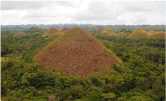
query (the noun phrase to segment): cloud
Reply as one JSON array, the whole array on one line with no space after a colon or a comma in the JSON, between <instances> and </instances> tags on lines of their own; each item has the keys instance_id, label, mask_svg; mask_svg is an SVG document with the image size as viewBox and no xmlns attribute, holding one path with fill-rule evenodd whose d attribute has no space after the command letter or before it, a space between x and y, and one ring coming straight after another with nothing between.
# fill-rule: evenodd
<instances>
[{"instance_id":1,"label":"cloud","mask_svg":"<svg viewBox=\"0 0 166 101\"><path fill-rule=\"evenodd\" d=\"M81 0L83 1L2 1L2 2L1 18L2 24L48 24L65 23L69 23L100 24L164 24L165 22L165 8L164 1L111 1L87 1Z\"/></svg>"},{"instance_id":2,"label":"cloud","mask_svg":"<svg viewBox=\"0 0 166 101\"><path fill-rule=\"evenodd\" d=\"M2 1L1 4L1 10L32 10L36 9L34 10L46 7L48 7L46 8L51 7L56 8L58 6L67 6L65 7L73 5L72 4L72 2L58 1L54 2L56 1Z\"/></svg>"},{"instance_id":3,"label":"cloud","mask_svg":"<svg viewBox=\"0 0 166 101\"><path fill-rule=\"evenodd\" d=\"M136 1L130 2L132 1L127 1L127 3L126 1L124 5L122 5L123 9L127 10L128 11L144 11L142 12L150 11L154 11L158 9L159 7L160 9L159 5L160 7L161 2L157 1Z\"/></svg>"}]
</instances>

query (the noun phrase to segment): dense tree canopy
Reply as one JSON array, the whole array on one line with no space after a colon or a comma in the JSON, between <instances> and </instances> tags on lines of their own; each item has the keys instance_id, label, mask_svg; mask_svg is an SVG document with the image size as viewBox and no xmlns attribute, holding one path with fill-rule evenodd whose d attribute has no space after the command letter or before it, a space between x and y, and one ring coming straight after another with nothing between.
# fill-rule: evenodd
<instances>
[{"instance_id":1,"label":"dense tree canopy","mask_svg":"<svg viewBox=\"0 0 166 101\"><path fill-rule=\"evenodd\" d=\"M46 45L53 40L46 37L41 37L42 33L40 34L30 34L20 39L11 36L16 32L8 32L4 31L3 33L9 33L2 40L2 44L1 48L2 54L2 69L1 83L2 101L46 101L49 99L53 98L60 101L68 100L81 101L164 101L165 97L165 39L142 39L138 40L128 39L124 37L117 37L113 36L105 38L100 36L96 36L108 49L112 51L123 61L123 65L117 66L113 64L109 70L103 73L93 74L87 78L83 78L73 75L62 73L56 70L52 71L46 70L44 66L40 65L33 60L33 57Z\"/></svg>"}]
</instances>

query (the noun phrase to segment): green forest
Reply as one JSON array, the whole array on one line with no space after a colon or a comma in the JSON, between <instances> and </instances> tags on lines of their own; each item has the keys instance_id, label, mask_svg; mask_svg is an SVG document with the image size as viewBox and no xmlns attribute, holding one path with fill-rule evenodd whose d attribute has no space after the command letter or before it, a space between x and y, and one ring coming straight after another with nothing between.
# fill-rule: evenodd
<instances>
[{"instance_id":1,"label":"green forest","mask_svg":"<svg viewBox=\"0 0 166 101\"><path fill-rule=\"evenodd\" d=\"M119 65L112 65L110 69L103 73L99 73L93 74L88 77L80 77L73 74L64 73L54 70L46 70L43 66L39 64L33 59L36 54L44 47L49 43L55 39L41 36L46 32L46 28L39 31L35 31L25 30L26 36L19 38L12 36L18 32L16 31L6 31L4 30L0 33L2 34L1 43L1 95L2 101L47 101L52 97L57 101L164 101L165 99L165 39L131 39L124 37L120 37L112 36L105 38L99 35L94 32L90 32L107 48L123 61L123 64ZM132 31L126 31L127 35L131 34ZM38 32L37 35L33 33Z\"/></svg>"}]
</instances>

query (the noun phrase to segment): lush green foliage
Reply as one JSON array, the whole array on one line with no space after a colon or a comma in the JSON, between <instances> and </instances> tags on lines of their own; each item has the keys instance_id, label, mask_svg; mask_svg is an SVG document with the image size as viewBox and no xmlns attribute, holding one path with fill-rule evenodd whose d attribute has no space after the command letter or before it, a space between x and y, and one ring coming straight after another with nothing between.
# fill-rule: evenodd
<instances>
[{"instance_id":1,"label":"lush green foliage","mask_svg":"<svg viewBox=\"0 0 166 101\"><path fill-rule=\"evenodd\" d=\"M44 67L33 61L34 55L43 47L48 44L52 40L45 38L41 37L40 34L30 34L20 39L14 38L10 35L8 37L2 38L2 57L8 57L7 60L2 61L2 100L7 101L47 101L51 94L55 95L57 100L63 101L63 100L86 101L150 101L164 101L165 97L164 85L165 83L165 40L154 40L150 39L134 40L123 38L116 37L112 37L105 39L101 37L97 37L105 46L116 54L119 58L123 60L124 64L120 66L113 65L109 70L102 74L94 74L87 78L81 78L76 76L58 72L59 71L49 71L42 68Z\"/></svg>"}]
</instances>

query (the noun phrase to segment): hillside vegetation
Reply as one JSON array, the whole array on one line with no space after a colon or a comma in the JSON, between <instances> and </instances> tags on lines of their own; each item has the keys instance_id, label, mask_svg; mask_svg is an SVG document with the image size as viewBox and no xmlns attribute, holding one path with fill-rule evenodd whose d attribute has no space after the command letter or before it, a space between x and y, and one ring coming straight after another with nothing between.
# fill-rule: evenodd
<instances>
[{"instance_id":1,"label":"hillside vegetation","mask_svg":"<svg viewBox=\"0 0 166 101\"><path fill-rule=\"evenodd\" d=\"M41 31L40 34L35 34L31 33L27 30L21 31L26 33L26 37L18 38L12 36L21 30L15 31L2 31L1 33L3 37L1 41L1 95L2 101L46 101L53 99L59 101L165 101L165 39L152 39L148 38L140 39L139 40L135 39L125 38L129 35L138 27L134 26L127 26L128 30L124 31L127 35L126 37L121 37L111 36L106 38L100 36L95 32L91 33L96 36L95 37L83 30L84 29L76 28L74 31L72 30L56 39L52 38L42 37L42 35L47 31ZM90 75L85 77L81 77L71 73L63 72L56 70L51 70L46 66L40 64L33 59L37 54L41 53L48 59L52 59L57 56L63 56L59 58L65 59L57 64L63 66L63 64L67 66L65 62L69 63L73 63L73 67L69 64L71 70L75 70L76 64L81 62L75 60L79 60L79 56L81 61L88 60L86 59L93 57L88 53L96 54L103 53L103 49L105 49L104 53L108 53L119 59L124 63L120 65L112 65L104 72L94 72ZM94 63L103 64L106 55L103 55L104 58L99 58L103 56L98 55L100 56L92 59ZM47 46L49 49L43 54L42 52ZM77 63L71 62L68 57L73 60ZM48 61L43 58L42 59L43 62ZM158 30L152 33L160 32ZM80 52L82 47L84 51ZM82 70L80 67L77 71ZM92 71L85 70L89 73ZM97 63L99 59L101 63ZM48 64L55 61L50 61ZM81 58L83 55L85 59ZM87 69L91 70L89 66ZM114 26L115 29L118 26ZM151 28L150 26L145 28ZM58 50L62 48L62 51ZM85 65L88 65L87 61ZM99 28L103 26L98 26ZM68 53L65 55L63 54Z\"/></svg>"},{"instance_id":2,"label":"hillside vegetation","mask_svg":"<svg viewBox=\"0 0 166 101\"><path fill-rule=\"evenodd\" d=\"M19 32L14 35L12 36L14 37L21 38L27 35L23 32Z\"/></svg>"}]
</instances>

